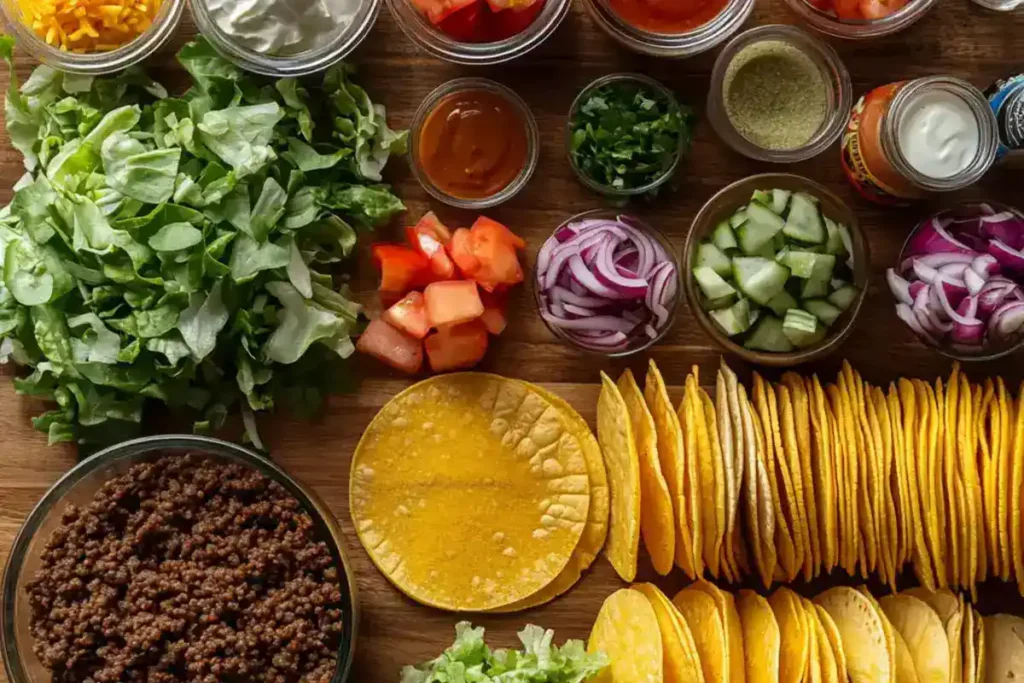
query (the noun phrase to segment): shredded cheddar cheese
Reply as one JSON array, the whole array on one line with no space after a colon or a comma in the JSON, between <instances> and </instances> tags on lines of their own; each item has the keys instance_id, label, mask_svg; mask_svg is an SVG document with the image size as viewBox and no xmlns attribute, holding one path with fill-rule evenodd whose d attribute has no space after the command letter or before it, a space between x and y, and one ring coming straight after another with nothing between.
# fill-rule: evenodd
<instances>
[{"instance_id":1,"label":"shredded cheddar cheese","mask_svg":"<svg viewBox=\"0 0 1024 683\"><path fill-rule=\"evenodd\" d=\"M133 40L148 29L160 8L162 0L19 0L23 22L47 43L64 51L87 53L115 50Z\"/></svg>"}]
</instances>

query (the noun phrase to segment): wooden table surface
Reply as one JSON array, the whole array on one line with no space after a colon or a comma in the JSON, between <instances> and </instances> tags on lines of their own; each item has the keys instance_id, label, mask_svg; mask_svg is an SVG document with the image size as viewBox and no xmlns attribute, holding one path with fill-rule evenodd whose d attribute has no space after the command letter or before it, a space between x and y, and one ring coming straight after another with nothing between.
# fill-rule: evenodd
<instances>
[{"instance_id":1,"label":"wooden table surface","mask_svg":"<svg viewBox=\"0 0 1024 683\"><path fill-rule=\"evenodd\" d=\"M574 0L572 11L553 37L531 54L509 65L475 69L446 64L416 50L384 9L374 30L352 59L361 66L359 79L376 101L386 104L392 126L407 126L423 96L448 79L469 74L491 77L516 89L533 109L541 129L542 149L536 175L522 194L488 214L510 226L530 241L530 262L550 230L572 214L600 206L602 201L577 184L566 159L563 138L566 111L577 92L592 79L616 71L641 71L662 80L702 115L715 51L684 61L657 60L626 52L597 29ZM410 382L371 366L356 394L332 398L323 419L311 424L278 416L262 418L261 431L278 463L319 492L343 523L361 595L362 613L353 683L395 683L402 665L433 657L450 643L457 616L418 606L394 591L370 563L353 533L347 502L349 462L355 443L378 408ZM966 198L986 197L1024 205L1024 171L995 168L979 186L910 210L879 210L860 200L842 176L837 145L818 158L785 169L823 181L854 207L869 238L873 268L872 290L854 333L838 355L813 369L831 380L844 355L872 382L884 385L901 375L931 378L948 371L951 363L917 343L896 316L882 273L893 263L909 230L929 209ZM919 23L896 36L857 44L831 40L850 70L856 97L878 84L933 74L954 74L984 88L996 78L1024 69L1024 12L1006 15L985 11L964 0L943 0ZM587 419L593 421L599 368L616 374L628 365L639 371L646 365L646 356L623 361L604 361L579 354L557 342L538 318L528 288L523 287L513 300L509 330L491 347L482 369L541 383L569 400ZM45 436L33 431L28 419L43 406L14 394L6 367L0 381L0 563L6 562L11 543L26 514L49 486L76 461L74 448L45 446ZM666 232L680 251L693 216L714 192L737 179L778 168L743 158L719 141L705 121L699 122L691 158L682 165L675 187L652 202L639 202L629 208ZM473 617L491 630L493 641L511 646L516 631L529 621L556 629L558 638L585 638L603 599L621 585L608 563L601 558L574 591L550 605L518 615ZM706 384L718 365L719 353L683 308L671 333L652 351L677 399L685 371L696 363ZM413 219L430 208L451 224L468 224L472 216L431 202L400 159L388 170ZM21 170L21 158L0 131L0 201L6 204ZM151 64L153 75L168 85L184 82L172 52L195 31L187 19L174 46ZM781 0L761 0L746 27L773 22L795 23ZM1015 385L1024 375L1021 364L1010 359L968 368L974 378L1001 373ZM356 290L370 301L374 285L364 247L357 257ZM684 580L678 571L657 582L668 591L680 587ZM21 53L18 74L24 80L33 64ZM996 586L988 594L997 600L1017 592ZM641 559L641 577L653 576L646 559ZM397 237L397 225L377 237ZM743 378L750 370L732 362Z\"/></svg>"}]
</instances>

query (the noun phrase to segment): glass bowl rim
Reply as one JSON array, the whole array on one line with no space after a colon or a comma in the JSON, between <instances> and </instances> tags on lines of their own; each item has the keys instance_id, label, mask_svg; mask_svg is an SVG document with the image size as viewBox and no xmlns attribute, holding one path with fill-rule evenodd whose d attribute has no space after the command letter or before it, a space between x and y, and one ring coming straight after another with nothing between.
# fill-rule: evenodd
<instances>
[{"instance_id":1,"label":"glass bowl rim","mask_svg":"<svg viewBox=\"0 0 1024 683\"><path fill-rule=\"evenodd\" d=\"M803 18L818 31L834 37L855 40L874 38L894 34L908 27L917 21L939 1L937 0L912 0L892 14L876 19L842 20L812 6L805 0L785 0L791 10Z\"/></svg>"}]
</instances>

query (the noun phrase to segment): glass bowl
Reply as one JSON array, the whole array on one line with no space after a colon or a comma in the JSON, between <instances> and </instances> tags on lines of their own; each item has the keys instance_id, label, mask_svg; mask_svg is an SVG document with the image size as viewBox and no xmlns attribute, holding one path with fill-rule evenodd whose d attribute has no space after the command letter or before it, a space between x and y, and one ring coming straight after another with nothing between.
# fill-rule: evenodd
<instances>
[{"instance_id":1,"label":"glass bowl","mask_svg":"<svg viewBox=\"0 0 1024 683\"><path fill-rule=\"evenodd\" d=\"M937 0L910 0L904 7L885 17L877 19L849 20L841 20L832 13L818 9L805 0L784 0L791 10L818 31L835 37L849 39L866 39L889 35L901 31L919 20L936 4Z\"/></svg>"},{"instance_id":2,"label":"glass bowl","mask_svg":"<svg viewBox=\"0 0 1024 683\"><path fill-rule=\"evenodd\" d=\"M427 96L416 111L411 128L409 161L414 175L422 187L436 199L455 207L472 210L478 210L495 206L512 198L528 183L536 168L539 157L539 131L535 118L526 103L511 89L492 80L481 78L459 78L442 84ZM491 196L479 198L461 198L450 194L435 184L423 168L420 156L420 137L422 128L430 114L442 99L454 93L469 90L487 90L500 96L517 109L526 128L527 146L525 163L519 174L505 187Z\"/></svg>"},{"instance_id":3,"label":"glass bowl","mask_svg":"<svg viewBox=\"0 0 1024 683\"><path fill-rule=\"evenodd\" d=\"M560 24L567 14L570 6L570 0L546 0L544 6L534 21L525 29L519 33L503 40L484 43L472 43L455 40L434 26L415 6L412 0L387 0L387 5L400 28L416 45L434 56L449 62L466 65L491 65L506 62L525 55L546 40Z\"/></svg>"},{"instance_id":4,"label":"glass bowl","mask_svg":"<svg viewBox=\"0 0 1024 683\"><path fill-rule=\"evenodd\" d=\"M188 453L197 453L224 462L244 465L275 481L296 498L312 518L322 540L328 545L343 576L339 576L346 636L342 641L338 654L338 664L330 683L345 683L355 649L358 614L356 586L345 552L341 529L329 509L315 494L268 459L240 446L211 438L187 435L171 435L140 438L105 449L81 462L64 475L43 497L28 516L15 538L4 572L1 604L0 645L9 683L51 683L51 677L33 652L33 640L29 628L30 609L25 587L40 565L40 554L58 525L67 504L86 505L105 482L139 462Z\"/></svg>"},{"instance_id":5,"label":"glass bowl","mask_svg":"<svg viewBox=\"0 0 1024 683\"><path fill-rule=\"evenodd\" d=\"M573 117L589 93L595 89L611 83L632 81L647 86L661 95L673 108L680 109L679 104L673 93L665 85L654 79L641 74L619 73L598 78L586 86L577 96L571 105L566 126L566 147L570 165L580 182L590 189L605 196L616 198L625 198L642 195L653 192L670 181L674 175L688 147L680 144L670 167L660 176L643 186L626 189L620 189L599 183L585 174L579 166L572 151L573 125Z\"/></svg>"},{"instance_id":6,"label":"glass bowl","mask_svg":"<svg viewBox=\"0 0 1024 683\"><path fill-rule=\"evenodd\" d=\"M207 0L188 0L191 11L199 30L210 42L217 52L243 69L256 73L277 78L298 77L324 70L346 57L363 41L373 26L381 8L381 0L361 0L358 10L347 25L339 28L335 36L327 43L317 48L293 54L276 56L254 51L243 45L220 28L207 7Z\"/></svg>"},{"instance_id":7,"label":"glass bowl","mask_svg":"<svg viewBox=\"0 0 1024 683\"><path fill-rule=\"evenodd\" d=\"M18 0L0 0L0 6L6 23L17 39L18 46L22 47L40 62L59 70L83 75L96 76L118 72L137 64L150 57L163 47L176 32L185 6L185 0L164 0L157 14L149 28L132 41L114 50L82 54L61 50L50 45L38 37L33 30L22 22Z\"/></svg>"},{"instance_id":8,"label":"glass bowl","mask_svg":"<svg viewBox=\"0 0 1024 683\"><path fill-rule=\"evenodd\" d=\"M850 76L839 56L831 47L798 28L782 25L765 25L748 30L732 39L723 49L717 58L713 69L707 107L708 119L720 138L736 151L750 158L773 163L793 163L805 160L822 153L838 139L845 127L851 111L853 100ZM776 150L764 148L748 139L735 128L726 112L724 87L727 70L733 60L741 51L749 46L764 41L780 41L796 47L817 65L829 89L826 115L818 130L803 146L794 149Z\"/></svg>"},{"instance_id":9,"label":"glass bowl","mask_svg":"<svg viewBox=\"0 0 1024 683\"><path fill-rule=\"evenodd\" d=\"M926 346L951 359L966 362L983 362L995 360L1009 355L1024 347L1024 334L1016 340L1005 344L993 344L975 352L946 340L935 344L908 326L918 339ZM954 218L958 216L976 216L981 210L981 204L987 205L994 213L1011 212L1024 221L1024 212L1016 208L997 201L986 200L982 202L973 201L961 203L953 207L931 214L915 226L901 248L896 267L897 274L901 271L910 244L921 228L936 218L945 217Z\"/></svg>"},{"instance_id":10,"label":"glass bowl","mask_svg":"<svg viewBox=\"0 0 1024 683\"><path fill-rule=\"evenodd\" d=\"M635 27L622 19L610 8L605 0L583 0L583 5L591 19L615 41L633 51L657 57L688 57L710 50L735 33L751 14L754 8L754 0L730 0L719 14L708 22L688 32L676 34L656 33Z\"/></svg>"},{"instance_id":11,"label":"glass bowl","mask_svg":"<svg viewBox=\"0 0 1024 683\"><path fill-rule=\"evenodd\" d=\"M642 329L632 334L625 347L612 350L603 349L585 344L579 339L554 326L542 317L538 315L553 335L572 347L584 352L611 358L625 357L643 352L661 340L674 325L682 296L679 289L680 269L678 253L669 240L663 233L642 220L614 209L594 209L571 217L558 226L548 239L552 239L562 230L571 224L582 220L597 219L620 219L656 240L675 267L675 274L673 283L675 294L668 308L668 318L654 336L647 335ZM542 288L537 280L540 273L535 269L532 285L537 311L541 311L544 305Z\"/></svg>"},{"instance_id":12,"label":"glass bowl","mask_svg":"<svg viewBox=\"0 0 1024 683\"><path fill-rule=\"evenodd\" d=\"M686 271L683 283L686 298L693 315L702 329L721 348L752 364L776 367L789 367L822 359L837 349L851 333L866 296L869 282L870 258L868 243L852 210L839 198L819 183L795 174L772 173L752 176L736 182L724 188L707 201L693 221L685 246L683 259ZM748 349L730 339L701 307L699 287L692 274L692 265L699 243L710 235L719 223L729 218L740 207L748 204L754 191L773 188L805 192L818 198L825 214L834 220L847 226L850 230L854 261L854 284L859 290L858 296L831 327L831 334L817 345L787 353L774 353Z\"/></svg>"}]
</instances>

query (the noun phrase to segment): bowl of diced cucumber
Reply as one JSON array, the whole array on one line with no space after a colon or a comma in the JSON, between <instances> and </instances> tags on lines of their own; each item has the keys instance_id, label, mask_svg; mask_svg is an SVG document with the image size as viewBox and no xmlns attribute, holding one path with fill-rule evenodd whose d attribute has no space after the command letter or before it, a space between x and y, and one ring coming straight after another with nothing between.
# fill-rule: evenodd
<instances>
[{"instance_id":1,"label":"bowl of diced cucumber","mask_svg":"<svg viewBox=\"0 0 1024 683\"><path fill-rule=\"evenodd\" d=\"M706 203L691 225L683 259L689 270L684 282L688 302L701 327L724 348L752 363L774 366L790 366L818 359L833 351L848 336L865 298L869 268L869 250L853 213L845 203L820 184L793 174L764 174L743 179L721 190Z\"/></svg>"}]
</instances>

